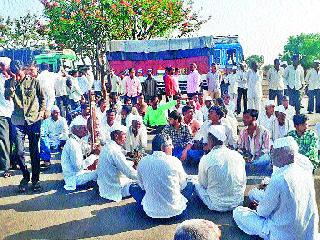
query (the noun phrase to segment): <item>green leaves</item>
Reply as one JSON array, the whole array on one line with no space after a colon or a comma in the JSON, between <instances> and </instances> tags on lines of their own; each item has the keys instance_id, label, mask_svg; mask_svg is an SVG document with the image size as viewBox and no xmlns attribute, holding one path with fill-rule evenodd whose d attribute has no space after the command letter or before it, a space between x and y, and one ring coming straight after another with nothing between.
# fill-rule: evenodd
<instances>
[{"instance_id":1,"label":"green leaves","mask_svg":"<svg viewBox=\"0 0 320 240\"><path fill-rule=\"evenodd\" d=\"M284 60L291 64L291 59L294 54L299 54L301 57L301 63L305 69L312 67L313 61L320 58L320 34L314 34L316 33L312 34L302 34L295 36L290 36L287 43L284 47L284 53L281 57L281 60Z\"/></svg>"}]
</instances>

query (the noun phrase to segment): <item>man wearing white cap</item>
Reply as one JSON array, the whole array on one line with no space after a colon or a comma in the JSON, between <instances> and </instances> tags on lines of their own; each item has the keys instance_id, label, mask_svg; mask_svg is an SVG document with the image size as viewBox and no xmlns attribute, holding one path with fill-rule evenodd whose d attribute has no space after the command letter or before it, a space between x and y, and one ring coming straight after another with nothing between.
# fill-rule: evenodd
<instances>
[{"instance_id":1,"label":"man wearing white cap","mask_svg":"<svg viewBox=\"0 0 320 240\"><path fill-rule=\"evenodd\" d=\"M285 94L282 99L282 105L284 108L286 112L286 117L290 120L292 121L293 117L295 114L295 108L293 106L289 105L289 99Z\"/></svg>"},{"instance_id":2,"label":"man wearing white cap","mask_svg":"<svg viewBox=\"0 0 320 240\"><path fill-rule=\"evenodd\" d=\"M100 155L98 164L97 171L98 176L97 181L99 188L99 192L101 197L118 202L124 197L130 196L129 189L130 185L132 184L133 180L137 180L137 173L133 166L133 162L127 160L123 152L123 147L126 142L126 137L127 129L124 125L116 124L112 126L110 131L111 139L103 148Z\"/></svg>"},{"instance_id":3,"label":"man wearing white cap","mask_svg":"<svg viewBox=\"0 0 320 240\"><path fill-rule=\"evenodd\" d=\"M45 161L45 165L48 166L50 165L50 158L51 158L50 154L51 150L60 150L65 144L68 137L69 133L67 122L65 118L60 115L60 111L58 106L54 105L51 109L51 116L42 122L40 132L41 136L40 141L40 156L41 160Z\"/></svg>"},{"instance_id":4,"label":"man wearing white cap","mask_svg":"<svg viewBox=\"0 0 320 240\"><path fill-rule=\"evenodd\" d=\"M184 170L181 161L172 155L173 145L171 138L166 135L156 135L152 142L152 154L142 158L137 167L138 175L138 184L130 185L130 192L134 199L136 200L139 211L144 211L148 217L155 218L170 218L183 215L186 211L188 201L193 194L194 186L191 182L187 182L187 175Z\"/></svg>"},{"instance_id":5,"label":"man wearing white cap","mask_svg":"<svg viewBox=\"0 0 320 240\"><path fill-rule=\"evenodd\" d=\"M286 111L282 105L280 105L275 107L275 115L276 117L272 123L270 132L271 140L274 141L279 138L285 137L288 133L289 132L294 129L293 122L286 117Z\"/></svg>"},{"instance_id":6,"label":"man wearing white cap","mask_svg":"<svg viewBox=\"0 0 320 240\"><path fill-rule=\"evenodd\" d=\"M64 188L67 190L75 190L77 186L85 184L90 181L96 180L97 176L95 171L88 170L88 166L89 167L96 161L99 151L92 154L88 157L84 159L84 154L82 150L83 145L86 144L83 139L88 133L86 124L87 123L78 118L79 119L74 120L71 129L71 137L67 140L62 152L61 159L61 164L65 183Z\"/></svg>"},{"instance_id":7,"label":"man wearing white cap","mask_svg":"<svg viewBox=\"0 0 320 240\"><path fill-rule=\"evenodd\" d=\"M277 96L277 105L281 105L284 89L284 70L281 66L280 68L280 63L279 59L275 59L274 62L274 66L273 66L268 70L266 79L269 83L269 99L274 101Z\"/></svg>"},{"instance_id":8,"label":"man wearing white cap","mask_svg":"<svg viewBox=\"0 0 320 240\"><path fill-rule=\"evenodd\" d=\"M132 153L137 150L139 153L144 153L146 148L147 148L147 130L143 123L143 118L139 115L132 115L131 121L132 123L129 127L128 129L125 148L127 152Z\"/></svg>"},{"instance_id":9,"label":"man wearing white cap","mask_svg":"<svg viewBox=\"0 0 320 240\"><path fill-rule=\"evenodd\" d=\"M246 181L245 162L242 156L237 152L228 148L224 145L225 139L226 141L225 127L221 125L213 125L209 128L208 141L208 148L212 150L206 155L201 158L199 165L199 172L198 174L199 184L196 184L196 191L200 198L210 210L221 211L229 211L242 204L244 197L244 193L246 186Z\"/></svg>"},{"instance_id":10,"label":"man wearing white cap","mask_svg":"<svg viewBox=\"0 0 320 240\"><path fill-rule=\"evenodd\" d=\"M314 99L316 100L316 104L315 109L316 109L316 113L320 113L320 60L316 60L315 59L313 68L310 69L307 74L305 79L308 87L308 99L309 97L308 106L308 110L309 114L313 113L314 109Z\"/></svg>"},{"instance_id":11,"label":"man wearing white cap","mask_svg":"<svg viewBox=\"0 0 320 240\"><path fill-rule=\"evenodd\" d=\"M207 96L205 99L204 105L202 106L201 110L203 117L203 121L207 121L208 119L209 109L211 108L213 100L211 96Z\"/></svg>"},{"instance_id":12,"label":"man wearing white cap","mask_svg":"<svg viewBox=\"0 0 320 240\"><path fill-rule=\"evenodd\" d=\"M267 186L260 202L251 205L251 209L244 207L237 207L233 212L233 217L239 228L249 235L257 235L264 239L281 239L285 240L298 239L317 239L319 218L315 195L314 181L310 167L305 167L297 158L299 157L295 141L290 137L278 138L274 143L274 147L272 151L272 157L273 165L278 168L271 177L270 182Z\"/></svg>"},{"instance_id":13,"label":"man wearing white cap","mask_svg":"<svg viewBox=\"0 0 320 240\"><path fill-rule=\"evenodd\" d=\"M275 101L273 100L267 100L266 104L265 105L265 110L261 110L259 113L258 119L257 122L258 124L264 127L270 132L271 130L272 123L275 119L276 118L274 112L275 105Z\"/></svg>"}]
</instances>

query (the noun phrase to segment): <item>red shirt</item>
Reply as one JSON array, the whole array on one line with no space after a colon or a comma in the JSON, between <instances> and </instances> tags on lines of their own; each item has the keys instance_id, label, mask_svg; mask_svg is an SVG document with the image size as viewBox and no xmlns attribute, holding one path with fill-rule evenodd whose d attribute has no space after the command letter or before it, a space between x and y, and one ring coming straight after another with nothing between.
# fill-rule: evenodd
<instances>
[{"instance_id":1,"label":"red shirt","mask_svg":"<svg viewBox=\"0 0 320 240\"><path fill-rule=\"evenodd\" d=\"M166 96L172 96L177 94L176 88L175 84L176 85L174 78L170 75L165 75L163 78L165 84L165 88Z\"/></svg>"}]
</instances>

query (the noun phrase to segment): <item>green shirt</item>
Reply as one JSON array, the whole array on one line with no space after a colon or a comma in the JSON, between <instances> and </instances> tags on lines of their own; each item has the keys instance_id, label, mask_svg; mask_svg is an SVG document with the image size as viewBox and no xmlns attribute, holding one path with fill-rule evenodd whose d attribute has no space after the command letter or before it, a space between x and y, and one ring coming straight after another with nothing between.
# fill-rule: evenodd
<instances>
[{"instance_id":1,"label":"green shirt","mask_svg":"<svg viewBox=\"0 0 320 240\"><path fill-rule=\"evenodd\" d=\"M144 123L148 126L154 127L155 126L163 126L167 124L167 118L165 112L166 111L177 104L177 101L175 100L169 102L158 106L156 110L155 110L150 106L148 106L145 117L144 118Z\"/></svg>"},{"instance_id":2,"label":"green shirt","mask_svg":"<svg viewBox=\"0 0 320 240\"><path fill-rule=\"evenodd\" d=\"M311 130L307 130L302 136L298 136L296 130L295 130L288 132L288 136L292 136L295 139L299 146L299 153L309 158L312 163L314 167L314 169L316 169L320 166L318 156L318 138L315 132Z\"/></svg>"},{"instance_id":3,"label":"green shirt","mask_svg":"<svg viewBox=\"0 0 320 240\"><path fill-rule=\"evenodd\" d=\"M45 112L45 100L43 91L40 87L39 82L37 79L26 76L23 80L19 81L12 79L7 80L5 91L5 95L6 99L12 98L14 105L14 110L11 117L12 123L15 125L25 125L26 122L29 126L30 125L41 119L41 115ZM13 87L13 91L9 90Z\"/></svg>"}]
</instances>

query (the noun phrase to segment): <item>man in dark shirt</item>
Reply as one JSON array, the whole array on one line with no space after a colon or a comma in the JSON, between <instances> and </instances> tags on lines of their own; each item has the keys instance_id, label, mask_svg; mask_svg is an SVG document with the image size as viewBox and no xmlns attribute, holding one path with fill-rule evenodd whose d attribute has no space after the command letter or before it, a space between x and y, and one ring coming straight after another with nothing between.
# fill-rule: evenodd
<instances>
[{"instance_id":1,"label":"man in dark shirt","mask_svg":"<svg viewBox=\"0 0 320 240\"><path fill-rule=\"evenodd\" d=\"M25 163L24 144L25 137L27 134L29 141L29 146L32 170L32 189L35 191L40 191L41 187L39 183L40 165L40 161L38 145L39 144L41 120L44 116L45 110L45 101L44 94L40 87L39 82L36 78L37 74L37 68L34 66L30 66L24 69L19 61L13 61L10 65L10 69L12 73L13 77L7 81L5 88L5 96L7 100L12 99L14 104L14 110L12 114L12 122L16 127L17 133L15 142L16 141L18 163L23 174L23 178L20 183L19 188L21 192L26 192L30 179L30 174Z\"/></svg>"},{"instance_id":2,"label":"man in dark shirt","mask_svg":"<svg viewBox=\"0 0 320 240\"><path fill-rule=\"evenodd\" d=\"M147 73L147 77L143 84L143 91L146 101L147 104L151 98L152 97L157 95L158 93L158 91L157 80L154 79L152 73L152 69L148 69Z\"/></svg>"}]
</instances>

